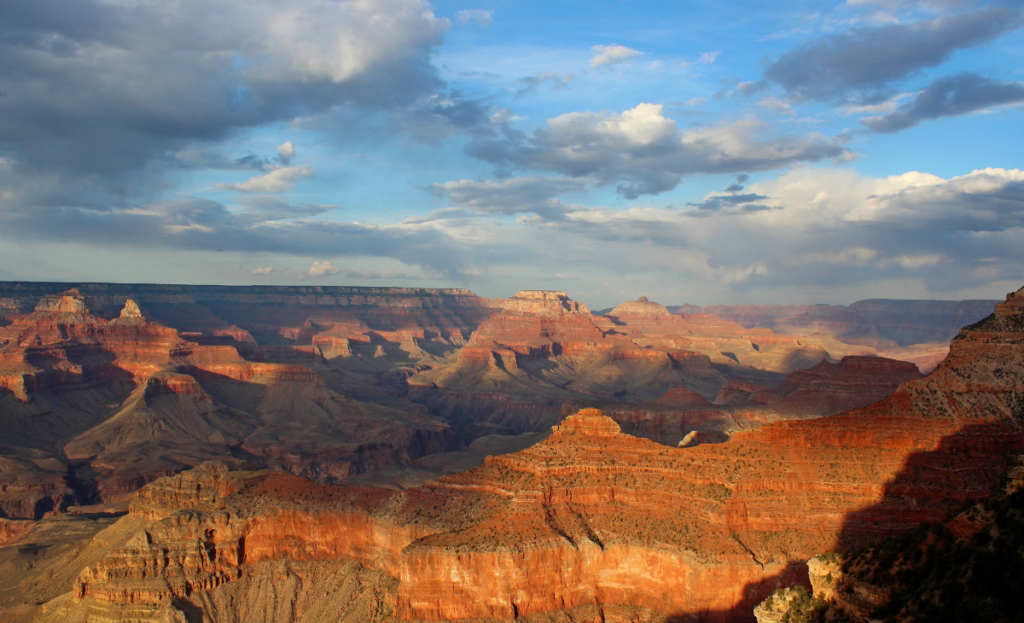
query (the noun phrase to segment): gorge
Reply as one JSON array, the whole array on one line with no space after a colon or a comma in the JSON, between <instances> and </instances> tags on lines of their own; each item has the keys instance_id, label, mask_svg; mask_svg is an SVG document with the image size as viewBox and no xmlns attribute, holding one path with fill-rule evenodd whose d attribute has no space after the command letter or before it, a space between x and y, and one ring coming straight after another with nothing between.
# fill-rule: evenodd
<instances>
[{"instance_id":1,"label":"gorge","mask_svg":"<svg viewBox=\"0 0 1024 623\"><path fill-rule=\"evenodd\" d=\"M957 332L947 358L927 376L872 345L847 343L832 334L783 334L702 314L675 314L651 300L632 301L598 316L560 292L524 291L508 299L486 300L458 290L278 291L166 286L79 285L51 293L39 284L7 286L1 334L4 437L0 491L3 513L0 576L28 555L36 561L11 584L0 585L0 608L29 620L478 620L576 621L753 620L753 608L778 588L807 583L807 560L824 552L860 547L944 517L967 501L987 496L1024 450L1024 290L1013 293L991 315ZM43 533L62 522L65 527L92 522L89 537L69 545ZM13 554L32 542L43 548L42 554Z\"/></svg>"}]
</instances>

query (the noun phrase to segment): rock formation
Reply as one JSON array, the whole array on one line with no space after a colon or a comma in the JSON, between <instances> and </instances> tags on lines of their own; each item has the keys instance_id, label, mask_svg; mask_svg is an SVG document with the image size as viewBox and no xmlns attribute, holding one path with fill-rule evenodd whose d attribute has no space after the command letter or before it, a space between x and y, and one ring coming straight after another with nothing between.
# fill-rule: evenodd
<instances>
[{"instance_id":1,"label":"rock formation","mask_svg":"<svg viewBox=\"0 0 1024 623\"><path fill-rule=\"evenodd\" d=\"M466 438L493 432L516 433L546 429L557 421L562 402L583 397L610 398L627 395L652 399L681 383L713 396L723 381L721 373L713 368L709 357L665 343L641 344L614 330L603 318L591 315L586 308L559 292L522 291L515 297L495 301L504 309L481 323L455 360L418 373L407 380L417 398L430 406L433 412L449 419Z\"/></svg>"},{"instance_id":2,"label":"rock formation","mask_svg":"<svg viewBox=\"0 0 1024 623\"><path fill-rule=\"evenodd\" d=\"M664 306L646 299L624 303L603 316L595 316L561 292L524 291L509 299L498 299L493 303L503 310L482 322L458 354L441 362L431 361L409 379L413 399L428 405L432 413L450 421L465 441L492 432L511 434L545 429L556 421L561 403L585 399L618 400L634 403L653 400L679 384L712 400L731 385L758 382L767 391L783 380L783 373L806 368L833 357L874 353L874 349L803 336L778 335L767 329L748 330L737 324L708 314L684 316L671 314ZM822 415L862 405L882 396L872 392L860 400L836 400L834 404L793 411L791 415Z\"/></svg>"},{"instance_id":3,"label":"rock formation","mask_svg":"<svg viewBox=\"0 0 1024 623\"><path fill-rule=\"evenodd\" d=\"M316 368L320 354L284 346L279 354L237 342L232 345L202 345L184 338L175 330L147 320L134 300L128 298L116 318L108 321L93 314L81 290L42 297L34 312L16 317L0 333L0 421L6 432L0 451L0 516L39 518L44 513L73 505L120 499L152 479L210 460L243 456L311 477L332 480L383 465L408 463L423 454L457 449L460 445L444 423L425 415L423 408L409 403L400 408L348 399L332 390ZM285 363L266 362L267 358L289 361Z\"/></svg>"},{"instance_id":4,"label":"rock formation","mask_svg":"<svg viewBox=\"0 0 1024 623\"><path fill-rule=\"evenodd\" d=\"M0 307L8 324L0 328L0 422L9 431L0 450L0 514L31 518L72 505L121 498L151 479L212 459L242 458L332 483L381 466L410 464L428 453L456 450L482 436L546 431L561 418L563 404L598 400L631 432L673 445L698 428L705 442L780 418L817 416L863 404L893 387L898 374L875 385L828 372L834 364L820 363L799 384L782 384L783 372L807 368L825 359L872 350L801 336L778 335L764 329L751 330L709 314L680 316L647 299L622 304L607 316L597 316L562 292L525 290L508 299L486 300L463 290L174 286L103 284L0 284ZM684 389L715 405L653 405Z\"/></svg>"},{"instance_id":5,"label":"rock formation","mask_svg":"<svg viewBox=\"0 0 1024 623\"><path fill-rule=\"evenodd\" d=\"M818 552L859 546L942 518L966 500L983 498L1016 461L1024 446L1020 425L1024 371L1024 288L999 305L990 318L964 329L953 342L950 357L929 377L904 383L898 391L878 404L831 417L780 422L734 436L726 443L677 449L620 433L617 424L594 409L568 416L546 440L519 453L490 457L483 466L404 491L329 486L278 473L233 471L218 465L152 483L138 497L131 516L154 522L139 537L82 573L74 588L80 607L161 609L173 597L181 607L208 608L209 595L235 583L257 565L276 560L313 561L350 560L398 580L393 603L397 619L513 618L612 605L708 620L749 620L754 606L779 587L803 581L806 560Z\"/></svg>"},{"instance_id":6,"label":"rock formation","mask_svg":"<svg viewBox=\"0 0 1024 623\"><path fill-rule=\"evenodd\" d=\"M782 335L707 314L674 314L651 300L630 301L599 317L562 292L528 291L492 302L458 290L83 285L73 291L44 284L3 284L0 292L0 423L7 433L0 448L0 515L37 518L77 505L125 499L142 486L116 533L73 563L85 568L70 594L45 605L53 620L94 620L259 617L312 621L329 607L353 620L495 618L537 621L615 619L652 621L695 614L707 620L742 620L774 589L803 581L810 555L853 547L942 518L966 499L984 496L1024 446L1020 432L1024 294L1010 296L989 319L963 329L940 368L922 380L912 365L864 355L878 350L819 336ZM454 450L482 436L551 429L551 435L526 450L488 457L479 467L406 488L339 487L332 484L363 471ZM29 538L19 522L4 522L0 539ZM601 406L614 420L595 410L561 412L566 402L582 407Z\"/></svg>"}]
</instances>

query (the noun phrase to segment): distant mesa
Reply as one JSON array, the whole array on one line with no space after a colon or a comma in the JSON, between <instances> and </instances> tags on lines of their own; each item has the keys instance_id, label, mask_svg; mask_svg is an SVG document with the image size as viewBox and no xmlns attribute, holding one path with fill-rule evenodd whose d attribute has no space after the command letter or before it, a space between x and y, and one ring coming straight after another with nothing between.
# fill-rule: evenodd
<instances>
[{"instance_id":1,"label":"distant mesa","mask_svg":"<svg viewBox=\"0 0 1024 623\"><path fill-rule=\"evenodd\" d=\"M663 305L659 303L650 301L646 296L641 296L635 301L624 302L619 305L610 311L607 315L616 317L626 315L637 315L668 316L672 313Z\"/></svg>"},{"instance_id":2,"label":"distant mesa","mask_svg":"<svg viewBox=\"0 0 1024 623\"><path fill-rule=\"evenodd\" d=\"M577 301L570 299L564 291L538 290L521 290L511 298L505 299L495 299L494 305L508 311L546 315L575 314L590 314L590 309L585 305Z\"/></svg>"}]
</instances>

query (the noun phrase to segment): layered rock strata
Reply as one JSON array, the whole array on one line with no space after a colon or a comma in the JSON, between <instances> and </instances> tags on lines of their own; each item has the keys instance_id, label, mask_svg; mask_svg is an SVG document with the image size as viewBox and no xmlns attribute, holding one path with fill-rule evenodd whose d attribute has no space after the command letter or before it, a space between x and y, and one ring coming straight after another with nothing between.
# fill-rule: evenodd
<instances>
[{"instance_id":1,"label":"layered rock strata","mask_svg":"<svg viewBox=\"0 0 1024 623\"><path fill-rule=\"evenodd\" d=\"M403 619L513 618L586 606L612 604L721 621L749 619L753 607L776 588L806 579L804 561L818 552L862 544L941 518L968 499L984 497L1024 450L1020 427L1024 366L1024 289L1011 296L986 320L964 329L954 342L949 359L930 377L904 383L896 393L876 405L832 417L775 423L714 446L672 448L622 434L616 423L592 409L568 417L544 442L515 454L490 457L483 466L404 491L332 487L278 474L205 470L234 484L221 491L213 484L197 489L179 478L156 482L141 499L164 511L132 510L160 521L138 540L82 574L75 590L84 603L139 604L203 593L243 575L246 565L274 559L311 560L351 559L398 579L396 614ZM184 500L182 491L218 491L209 499Z\"/></svg>"},{"instance_id":2,"label":"layered rock strata","mask_svg":"<svg viewBox=\"0 0 1024 623\"><path fill-rule=\"evenodd\" d=\"M416 399L430 406L432 412L451 421L466 439L494 432L509 434L542 430L557 422L562 402L587 397L632 396L652 399L681 383L713 396L722 382L722 373L714 369L708 356L664 343L642 344L612 329L610 324L560 292L524 291L511 298L495 301L503 310L482 322L455 360L420 372L407 379Z\"/></svg>"},{"instance_id":3,"label":"layered rock strata","mask_svg":"<svg viewBox=\"0 0 1024 623\"><path fill-rule=\"evenodd\" d=\"M5 428L5 445L0 446L0 515L32 518L73 505L118 500L152 479L210 460L242 456L313 478L338 481L352 474L385 465L410 463L424 454L459 449L461 445L444 423L425 414L423 408L409 403L400 408L347 399L330 388L322 373L321 356L311 348L204 345L186 339L175 330L147 320L136 301L128 299L115 319L106 320L91 313L88 298L79 289L41 298L34 312L16 317L0 330L0 422Z\"/></svg>"},{"instance_id":4,"label":"layered rock strata","mask_svg":"<svg viewBox=\"0 0 1024 623\"><path fill-rule=\"evenodd\" d=\"M770 422L826 416L865 406L884 398L896 390L902 382L922 378L916 367L910 363L875 357L850 356L835 364L824 361L810 368L791 372L779 386L771 387L740 381L726 381L713 402L684 386L673 388L658 399L637 404L593 400L575 401L563 405L564 416L582 407L596 407L615 420L630 434L648 438L667 445L676 445L687 439L685 446L700 443L720 443L736 431L753 429Z\"/></svg>"},{"instance_id":5,"label":"layered rock strata","mask_svg":"<svg viewBox=\"0 0 1024 623\"><path fill-rule=\"evenodd\" d=\"M385 336L405 332L423 339L437 338L460 343L481 321L492 313L491 302L463 289L250 286L243 287L141 284L79 284L0 282L0 300L8 300L10 305L32 308L41 297L51 297L74 286L85 297L90 308L105 317L116 315L130 298L135 301L145 315L166 326L204 338L222 337L239 342L257 341L261 344L309 344L313 336L338 325L362 329L355 335L368 340L367 331Z\"/></svg>"}]
</instances>

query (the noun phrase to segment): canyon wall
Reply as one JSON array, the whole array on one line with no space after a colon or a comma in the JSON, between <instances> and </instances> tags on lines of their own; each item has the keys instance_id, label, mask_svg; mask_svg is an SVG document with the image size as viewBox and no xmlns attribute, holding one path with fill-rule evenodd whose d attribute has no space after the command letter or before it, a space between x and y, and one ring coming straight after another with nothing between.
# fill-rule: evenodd
<instances>
[{"instance_id":1,"label":"canyon wall","mask_svg":"<svg viewBox=\"0 0 1024 623\"><path fill-rule=\"evenodd\" d=\"M6 429L0 456L0 516L34 518L78 504L117 501L147 482L212 459L242 458L314 478L336 480L385 465L406 464L425 454L459 449L462 445L445 423L428 415L423 407L395 397L378 403L351 399L331 388L344 385L316 347L260 347L237 325L230 337L217 336L215 326L195 335L153 322L133 299L125 299L111 321L93 313L98 300L75 288L55 295L43 294L31 312L10 315L8 326L0 327L0 424ZM404 292L409 308L418 309L415 293ZM109 301L121 297L98 287ZM413 314L421 326L432 317Z\"/></svg>"},{"instance_id":2,"label":"canyon wall","mask_svg":"<svg viewBox=\"0 0 1024 623\"><path fill-rule=\"evenodd\" d=\"M568 416L545 441L517 453L490 457L481 467L404 491L328 486L268 472L232 472L220 467L156 482L141 493L132 511L157 522L142 539L81 574L75 591L82 603L137 604L190 596L236 581L250 564L276 559L307 560L351 559L397 579L396 616L401 619L517 618L589 606L617 605L709 620L751 620L753 607L779 587L806 581L805 561L819 552L857 547L944 517L967 500L985 498L1024 450L1021 422L1024 390L1024 288L999 305L992 316L961 331L952 344L950 357L929 377L909 381L880 403L831 417L780 422L735 435L726 443L675 449L623 434L615 422L593 409ZM210 479L212 474L237 484L202 486L211 498L188 499L184 478Z\"/></svg>"}]
</instances>

